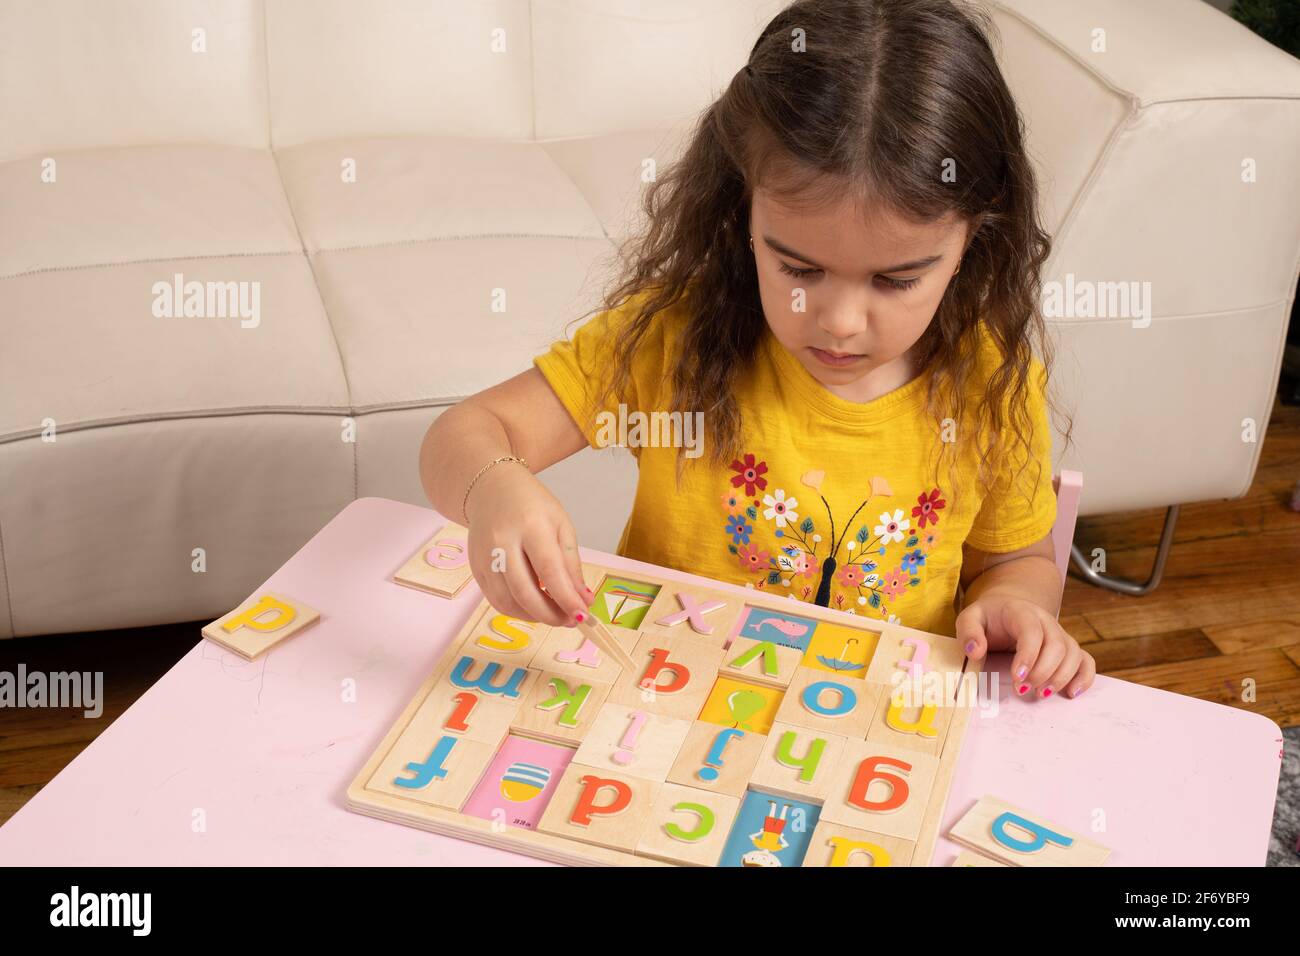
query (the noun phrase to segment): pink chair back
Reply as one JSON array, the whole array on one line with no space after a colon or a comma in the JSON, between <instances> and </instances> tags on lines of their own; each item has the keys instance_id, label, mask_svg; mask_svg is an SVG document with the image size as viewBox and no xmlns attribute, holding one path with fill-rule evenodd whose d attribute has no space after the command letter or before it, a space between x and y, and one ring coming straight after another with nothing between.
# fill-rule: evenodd
<instances>
[{"instance_id":1,"label":"pink chair back","mask_svg":"<svg viewBox=\"0 0 1300 956\"><path fill-rule=\"evenodd\" d=\"M1052 537L1055 553L1055 560L1064 582L1070 562L1071 547L1077 520L1083 473L1064 469L1058 476L1054 476L1053 483L1057 496L1057 517L1052 530Z\"/></svg>"}]
</instances>

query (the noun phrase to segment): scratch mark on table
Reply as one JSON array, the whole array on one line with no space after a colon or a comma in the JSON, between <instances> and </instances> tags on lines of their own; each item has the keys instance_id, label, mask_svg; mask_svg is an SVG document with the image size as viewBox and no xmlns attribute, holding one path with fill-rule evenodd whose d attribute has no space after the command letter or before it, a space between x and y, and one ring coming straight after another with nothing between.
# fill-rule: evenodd
<instances>
[{"instance_id":1,"label":"scratch mark on table","mask_svg":"<svg viewBox=\"0 0 1300 956\"><path fill-rule=\"evenodd\" d=\"M257 706L260 708L262 692L264 684L264 680L266 671L266 666L272 651L268 650L262 661L262 665L257 696Z\"/></svg>"}]
</instances>

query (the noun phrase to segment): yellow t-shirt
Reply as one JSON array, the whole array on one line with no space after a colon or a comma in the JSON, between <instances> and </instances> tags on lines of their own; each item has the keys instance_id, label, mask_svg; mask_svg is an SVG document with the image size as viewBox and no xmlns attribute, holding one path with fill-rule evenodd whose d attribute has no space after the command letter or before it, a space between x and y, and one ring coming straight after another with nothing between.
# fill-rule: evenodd
<instances>
[{"instance_id":1,"label":"yellow t-shirt","mask_svg":"<svg viewBox=\"0 0 1300 956\"><path fill-rule=\"evenodd\" d=\"M737 376L733 390L741 416L742 453L725 469L706 464L707 454L690 461L676 485L677 448L654 444L670 433L650 425L649 415L670 409L673 356L687 318L687 299L656 315L634 358L632 379L624 393L593 406L591 396L622 326L632 317L644 293L596 316L534 361L594 448L626 440L640 467L635 502L618 546L619 555L935 633L952 635L963 542L987 552L1009 552L1038 541L1051 531L1056 513L1042 363L1036 359L1028 412L1034 428L1029 463L1013 484L1010 463L983 489L972 452L958 453L951 475L961 489L935 479L931 452L940 440L940 424L926 409L926 374L872 401L858 404L830 393L766 330L753 367ZM981 383L997 364L997 348L982 327L979 357L965 414L979 407ZM957 442L955 448L973 448L974 442ZM949 474L947 458L938 473Z\"/></svg>"}]
</instances>

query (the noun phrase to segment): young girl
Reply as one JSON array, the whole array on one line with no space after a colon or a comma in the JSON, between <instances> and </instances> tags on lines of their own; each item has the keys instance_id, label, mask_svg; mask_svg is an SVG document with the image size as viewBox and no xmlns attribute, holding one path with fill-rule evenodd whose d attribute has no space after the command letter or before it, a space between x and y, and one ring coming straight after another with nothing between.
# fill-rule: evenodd
<instances>
[{"instance_id":1,"label":"young girl","mask_svg":"<svg viewBox=\"0 0 1300 956\"><path fill-rule=\"evenodd\" d=\"M647 229L620 255L626 269L596 316L524 372L447 410L430 429L421 452L421 477L434 508L467 524L473 576L495 609L528 620L571 626L594 597L584 585L573 527L563 508L533 474L585 447L606 444L617 421L704 422L704 447L668 447L633 429L628 444L640 467L637 494L617 552L628 557L931 632L955 634L971 658L1014 648L1012 671L1019 694L1079 696L1094 680L1095 662L1056 622L1061 583L1049 538L1056 514L1046 393L1050 349L1036 305L1050 241L1038 225L1034 183L1017 110L986 39L987 21L950 0L799 0L772 19L722 96L705 111L683 156L644 195Z\"/></svg>"}]
</instances>

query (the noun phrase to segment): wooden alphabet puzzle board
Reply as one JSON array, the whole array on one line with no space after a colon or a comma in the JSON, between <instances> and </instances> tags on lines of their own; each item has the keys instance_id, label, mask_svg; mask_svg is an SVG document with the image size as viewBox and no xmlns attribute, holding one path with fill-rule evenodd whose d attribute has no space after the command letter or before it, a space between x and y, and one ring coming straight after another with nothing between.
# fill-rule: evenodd
<instances>
[{"instance_id":1,"label":"wooden alphabet puzzle board","mask_svg":"<svg viewBox=\"0 0 1300 956\"><path fill-rule=\"evenodd\" d=\"M968 661L955 640L754 592L752 597L584 564L584 574L597 596L590 609L637 665L628 674L578 628L555 627L509 618L481 602L347 791L347 806L356 812L567 864L750 866L926 865L931 857L975 695L977 665Z\"/></svg>"}]
</instances>

